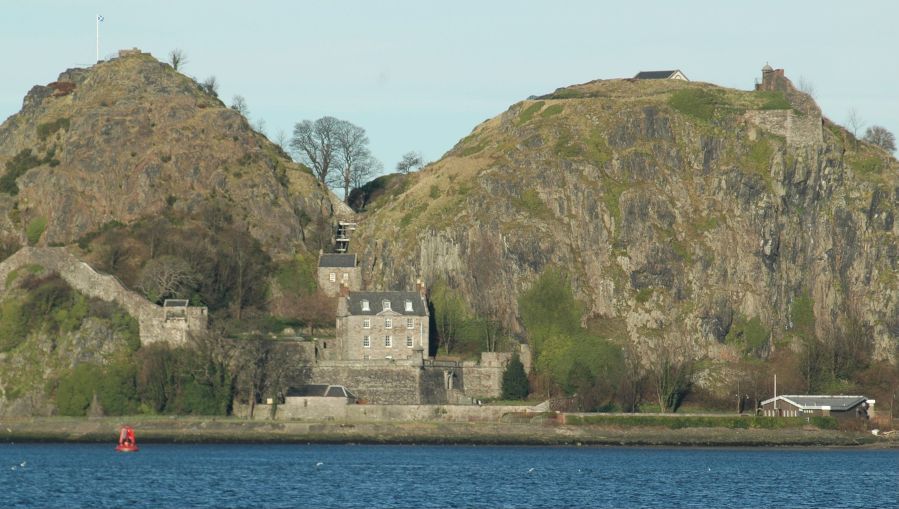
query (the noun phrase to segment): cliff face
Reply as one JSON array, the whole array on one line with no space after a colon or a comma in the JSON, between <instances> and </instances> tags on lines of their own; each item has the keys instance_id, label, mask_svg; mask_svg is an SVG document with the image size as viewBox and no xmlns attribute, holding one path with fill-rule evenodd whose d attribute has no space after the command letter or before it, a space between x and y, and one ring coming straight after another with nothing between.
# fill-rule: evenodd
<instances>
[{"instance_id":1,"label":"cliff face","mask_svg":"<svg viewBox=\"0 0 899 509\"><path fill-rule=\"evenodd\" d=\"M899 203L899 164L889 154L853 139L847 132L825 120L812 99L795 90L781 74L753 93L698 83L622 80L601 81L559 90L543 99L522 101L478 127L437 162L412 177L400 191L383 196L370 205L354 240L371 287L410 288L419 275L430 283L441 277L464 293L479 313L498 316L511 331L521 332L516 298L548 267L568 271L577 296L587 304L588 320L606 320L609 332L645 351L663 342L688 346L698 355L720 360L738 357L737 347L724 341L732 326L758 319L769 334L769 349L791 330L798 303L812 301L816 332L822 337L845 330L848 323L862 323L873 339L873 356L883 359L895 356L899 337L899 315L896 271L899 267L899 226L894 221Z\"/></svg>"},{"instance_id":2,"label":"cliff face","mask_svg":"<svg viewBox=\"0 0 899 509\"><path fill-rule=\"evenodd\" d=\"M0 125L0 168L6 166L6 180L0 184L0 231L25 243L68 244L112 221L128 224L141 218L153 217L168 207L189 214L199 214L210 200L223 200L236 220L274 254L300 248L316 223L328 222L334 213L344 211L343 206L306 171L248 125L246 119L203 90L196 82L144 53L129 52L118 58L83 69L68 70L49 86L35 86L24 99L23 109Z\"/></svg>"}]
</instances>

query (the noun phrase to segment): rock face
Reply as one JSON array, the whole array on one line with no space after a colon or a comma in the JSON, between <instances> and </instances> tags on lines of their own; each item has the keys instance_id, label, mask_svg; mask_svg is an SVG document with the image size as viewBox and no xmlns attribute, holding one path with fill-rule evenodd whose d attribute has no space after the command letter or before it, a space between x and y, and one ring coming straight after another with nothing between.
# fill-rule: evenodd
<instances>
[{"instance_id":1,"label":"rock face","mask_svg":"<svg viewBox=\"0 0 899 509\"><path fill-rule=\"evenodd\" d=\"M210 200L223 200L233 216L273 255L303 248L307 233L317 224L330 222L331 216L346 209L302 167L293 163L279 148L251 129L245 118L223 104L194 81L147 54L131 50L110 61L99 63L88 69L70 69L48 86L35 86L25 97L22 111L6 120L0 127L0 168L6 166L6 183L0 185L0 231L25 243L68 244L114 220L125 224L156 215L167 207L197 215Z\"/></svg>"},{"instance_id":2,"label":"rock face","mask_svg":"<svg viewBox=\"0 0 899 509\"><path fill-rule=\"evenodd\" d=\"M899 206L899 164L887 153L858 141L823 117L812 99L796 90L782 74L769 76L760 91L744 92L697 83L625 80L600 81L559 90L541 99L523 101L478 127L437 162L369 205L354 241L371 288L410 289L418 276L430 283L441 277L465 294L478 313L500 317L510 331L521 332L517 299L544 269L559 268L570 274L575 293L587 305L587 320L606 320L619 325L611 329L641 350L665 342L691 347L697 354L721 361L739 354L724 340L735 322L757 319L768 329L770 349L793 327L791 311L799 298L812 302L818 335L842 330L850 320L861 322L872 335L874 358L894 358L899 340L899 313L896 271L899 267L899 227L894 220Z\"/></svg>"}]
</instances>

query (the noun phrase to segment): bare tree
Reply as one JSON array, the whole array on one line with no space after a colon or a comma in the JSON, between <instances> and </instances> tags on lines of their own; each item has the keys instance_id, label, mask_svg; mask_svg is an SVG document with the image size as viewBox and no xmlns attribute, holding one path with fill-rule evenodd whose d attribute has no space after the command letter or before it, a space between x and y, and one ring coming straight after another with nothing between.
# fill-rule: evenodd
<instances>
[{"instance_id":1,"label":"bare tree","mask_svg":"<svg viewBox=\"0 0 899 509\"><path fill-rule=\"evenodd\" d=\"M261 336L253 336L240 341L236 358L236 372L237 390L244 393L249 407L248 417L253 418L257 402L261 397L266 384L267 367L273 354L274 346L272 341Z\"/></svg>"},{"instance_id":2,"label":"bare tree","mask_svg":"<svg viewBox=\"0 0 899 509\"><path fill-rule=\"evenodd\" d=\"M860 116L855 108L851 108L849 112L847 118L847 125L855 138L858 138L859 132L864 126L864 121Z\"/></svg>"},{"instance_id":3,"label":"bare tree","mask_svg":"<svg viewBox=\"0 0 899 509\"><path fill-rule=\"evenodd\" d=\"M209 77L201 84L201 88L208 94L216 98L218 98L218 91L219 85L216 77L214 75Z\"/></svg>"},{"instance_id":4,"label":"bare tree","mask_svg":"<svg viewBox=\"0 0 899 509\"><path fill-rule=\"evenodd\" d=\"M878 146L886 150L891 152L896 150L895 138L894 134L882 126L874 125L875 126L868 127L863 138L867 142Z\"/></svg>"},{"instance_id":5,"label":"bare tree","mask_svg":"<svg viewBox=\"0 0 899 509\"><path fill-rule=\"evenodd\" d=\"M814 99L816 94L814 84L803 76L800 76L798 82L797 86L798 90L806 94Z\"/></svg>"},{"instance_id":6,"label":"bare tree","mask_svg":"<svg viewBox=\"0 0 899 509\"><path fill-rule=\"evenodd\" d=\"M267 136L266 129L266 123L264 119L260 117L252 127L258 133L262 134L263 136Z\"/></svg>"},{"instance_id":7,"label":"bare tree","mask_svg":"<svg viewBox=\"0 0 899 509\"><path fill-rule=\"evenodd\" d=\"M361 188L372 177L379 174L383 171L383 166L380 161L370 156L357 161L357 162L353 167L351 173L351 190Z\"/></svg>"},{"instance_id":8,"label":"bare tree","mask_svg":"<svg viewBox=\"0 0 899 509\"><path fill-rule=\"evenodd\" d=\"M174 70L179 71L183 66L187 64L188 60L186 55L182 49L176 48L171 51L169 55L169 62L172 66Z\"/></svg>"},{"instance_id":9,"label":"bare tree","mask_svg":"<svg viewBox=\"0 0 899 509\"><path fill-rule=\"evenodd\" d=\"M298 160L311 168L317 179L324 184L328 183L330 174L336 155L336 132L340 121L334 117L326 116L314 121L305 120L295 125L293 136L290 142L290 146L295 153Z\"/></svg>"},{"instance_id":10,"label":"bare tree","mask_svg":"<svg viewBox=\"0 0 899 509\"><path fill-rule=\"evenodd\" d=\"M336 163L339 173L334 183L336 187L342 188L344 192L344 201L348 203L350 191L354 180L354 172L365 168L362 163L373 158L368 148L369 140L364 129L347 121L338 121L335 133Z\"/></svg>"},{"instance_id":11,"label":"bare tree","mask_svg":"<svg viewBox=\"0 0 899 509\"><path fill-rule=\"evenodd\" d=\"M656 389L661 412L675 412L692 386L695 364L695 360L692 356L689 345L675 345L665 341L660 341L652 347L649 371L649 377Z\"/></svg>"},{"instance_id":12,"label":"bare tree","mask_svg":"<svg viewBox=\"0 0 899 509\"><path fill-rule=\"evenodd\" d=\"M282 151L287 151L289 147L289 141L285 132L283 129L279 129L276 134L274 140L271 140L280 147Z\"/></svg>"},{"instance_id":13,"label":"bare tree","mask_svg":"<svg viewBox=\"0 0 899 509\"><path fill-rule=\"evenodd\" d=\"M411 151L404 154L396 166L397 171L402 174L407 174L412 171L420 169L423 165L423 158L421 154L417 152Z\"/></svg>"},{"instance_id":14,"label":"bare tree","mask_svg":"<svg viewBox=\"0 0 899 509\"><path fill-rule=\"evenodd\" d=\"M235 95L232 100L230 108L236 111L246 118L249 118L250 112L247 103L243 96L239 95Z\"/></svg>"},{"instance_id":15,"label":"bare tree","mask_svg":"<svg viewBox=\"0 0 899 509\"><path fill-rule=\"evenodd\" d=\"M184 291L197 283L197 276L190 264L179 256L165 255L148 261L140 272L138 287L150 301L157 302L170 297L176 297Z\"/></svg>"}]
</instances>

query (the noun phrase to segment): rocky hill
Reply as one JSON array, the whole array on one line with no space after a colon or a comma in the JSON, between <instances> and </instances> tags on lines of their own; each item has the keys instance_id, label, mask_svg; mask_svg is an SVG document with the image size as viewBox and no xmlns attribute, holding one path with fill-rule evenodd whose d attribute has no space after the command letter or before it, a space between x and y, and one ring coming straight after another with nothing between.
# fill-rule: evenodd
<instances>
[{"instance_id":1,"label":"rocky hill","mask_svg":"<svg viewBox=\"0 0 899 509\"><path fill-rule=\"evenodd\" d=\"M552 267L569 273L577 297L586 304L585 324L598 323L604 334L633 344L644 356L663 343L690 350L697 358L736 359L753 349L762 358L787 342L800 320L820 338L842 338L861 328L866 339L857 346L875 358L894 358L899 340L899 246L895 219L899 205L899 164L890 154L856 139L823 117L813 99L795 89L781 71L767 76L759 91L738 91L708 84L663 80L606 80L561 89L544 97L523 101L480 125L437 162L375 199L362 219L356 242L372 287L410 287L419 275L431 283L441 278L462 293L480 314L498 316L509 330L522 334L518 298L542 272ZM739 341L732 340L736 330L753 332Z\"/></svg>"},{"instance_id":2,"label":"rocky hill","mask_svg":"<svg viewBox=\"0 0 899 509\"><path fill-rule=\"evenodd\" d=\"M215 200L228 209L240 229L248 230L271 255L303 249L310 232L345 208L301 166L294 163L280 149L250 127L247 120L193 80L147 54L134 50L121 52L119 57L84 69L69 69L50 85L33 87L25 97L22 110L0 125L0 167L6 171L0 179L0 232L25 244L69 244L113 222L128 224L172 210L186 216L198 215Z\"/></svg>"}]
</instances>

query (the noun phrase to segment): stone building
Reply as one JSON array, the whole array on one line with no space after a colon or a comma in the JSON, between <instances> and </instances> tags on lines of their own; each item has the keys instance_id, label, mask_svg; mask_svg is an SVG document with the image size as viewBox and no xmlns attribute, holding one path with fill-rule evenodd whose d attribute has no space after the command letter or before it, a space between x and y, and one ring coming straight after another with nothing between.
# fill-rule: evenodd
<instances>
[{"instance_id":1,"label":"stone building","mask_svg":"<svg viewBox=\"0 0 899 509\"><path fill-rule=\"evenodd\" d=\"M330 253L320 253L318 267L318 286L328 297L339 297L341 286L345 286L351 291L360 291L362 287L362 278L361 271L357 264L356 254Z\"/></svg>"},{"instance_id":2,"label":"stone building","mask_svg":"<svg viewBox=\"0 0 899 509\"><path fill-rule=\"evenodd\" d=\"M419 282L417 291L354 292L345 287L338 301L336 328L336 339L330 352L320 351L322 359L353 361L379 360L404 361L420 364L429 350L429 317L424 286Z\"/></svg>"}]
</instances>

